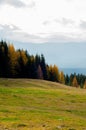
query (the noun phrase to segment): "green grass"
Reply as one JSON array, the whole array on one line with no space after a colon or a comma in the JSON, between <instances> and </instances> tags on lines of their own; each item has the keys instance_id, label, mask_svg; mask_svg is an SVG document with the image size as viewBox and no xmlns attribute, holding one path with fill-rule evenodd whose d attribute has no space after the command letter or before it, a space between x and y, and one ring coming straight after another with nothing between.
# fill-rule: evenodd
<instances>
[{"instance_id":1,"label":"green grass","mask_svg":"<svg viewBox=\"0 0 86 130\"><path fill-rule=\"evenodd\" d=\"M63 85L46 81L39 80L25 79L0 79L0 130L6 130L4 129L11 130L86 130L86 91L85 89L73 88Z\"/></svg>"}]
</instances>

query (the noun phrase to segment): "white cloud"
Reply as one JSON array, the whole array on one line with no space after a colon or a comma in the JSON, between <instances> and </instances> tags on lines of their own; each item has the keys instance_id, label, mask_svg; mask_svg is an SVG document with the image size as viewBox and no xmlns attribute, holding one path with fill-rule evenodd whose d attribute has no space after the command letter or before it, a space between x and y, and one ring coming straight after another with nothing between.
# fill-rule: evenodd
<instances>
[{"instance_id":1,"label":"white cloud","mask_svg":"<svg viewBox=\"0 0 86 130\"><path fill-rule=\"evenodd\" d=\"M14 25L0 25L0 35L1 39L7 40L8 42L8 40L22 42L29 42L33 43L31 42L35 43L38 42L36 43L41 43L41 41L45 42L44 39L42 41L42 37L36 35L32 35L22 31L21 29Z\"/></svg>"},{"instance_id":2,"label":"white cloud","mask_svg":"<svg viewBox=\"0 0 86 130\"><path fill-rule=\"evenodd\" d=\"M27 7L34 7L35 6L35 2L32 0L33 1L29 0L30 1L26 4L24 1L18 0L0 0L0 5L8 5L12 6L16 8Z\"/></svg>"},{"instance_id":3,"label":"white cloud","mask_svg":"<svg viewBox=\"0 0 86 130\"><path fill-rule=\"evenodd\" d=\"M45 20L44 22L43 20L43 25L48 25L52 22L51 21Z\"/></svg>"},{"instance_id":4,"label":"white cloud","mask_svg":"<svg viewBox=\"0 0 86 130\"><path fill-rule=\"evenodd\" d=\"M86 21L81 21L80 24L80 28L86 31Z\"/></svg>"},{"instance_id":5,"label":"white cloud","mask_svg":"<svg viewBox=\"0 0 86 130\"><path fill-rule=\"evenodd\" d=\"M0 0L0 5L6 5L6 4L16 7L25 7L25 4L20 0Z\"/></svg>"},{"instance_id":6,"label":"white cloud","mask_svg":"<svg viewBox=\"0 0 86 130\"><path fill-rule=\"evenodd\" d=\"M64 17L60 19L55 19L54 21L65 26L68 25L73 25L74 23L75 22L71 19L65 18Z\"/></svg>"}]
</instances>

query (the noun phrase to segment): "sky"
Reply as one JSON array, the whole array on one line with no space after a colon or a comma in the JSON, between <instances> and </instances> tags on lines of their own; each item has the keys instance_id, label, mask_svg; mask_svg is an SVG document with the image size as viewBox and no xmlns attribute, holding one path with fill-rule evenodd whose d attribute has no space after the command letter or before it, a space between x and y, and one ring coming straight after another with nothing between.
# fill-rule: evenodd
<instances>
[{"instance_id":1,"label":"sky","mask_svg":"<svg viewBox=\"0 0 86 130\"><path fill-rule=\"evenodd\" d=\"M86 59L85 52L83 54L83 48L85 50L86 46L85 41L86 43L86 0L0 0L0 38L9 42L13 42L15 46L20 48L21 47L27 49L27 47L31 47L31 44L33 44L31 50L32 50L31 53L40 53L40 50L47 57L47 61L52 64L53 63L58 64L63 67L80 67L85 68L86 64ZM40 48L40 44L43 44L42 49ZM59 57L58 63L57 62L57 58L55 58L55 57ZM51 54L54 55L54 58L52 56L50 57ZM33 49L33 45L35 46L35 49ZM79 54L80 50L82 52ZM70 51L72 54L70 55ZM34 45L35 43L37 46ZM70 59L69 56L71 57Z\"/></svg>"}]
</instances>

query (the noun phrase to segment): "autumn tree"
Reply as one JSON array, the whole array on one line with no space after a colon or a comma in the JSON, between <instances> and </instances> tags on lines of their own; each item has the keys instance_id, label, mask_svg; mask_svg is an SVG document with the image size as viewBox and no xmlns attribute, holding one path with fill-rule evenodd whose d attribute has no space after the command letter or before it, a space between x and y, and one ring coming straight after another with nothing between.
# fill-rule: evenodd
<instances>
[{"instance_id":1,"label":"autumn tree","mask_svg":"<svg viewBox=\"0 0 86 130\"><path fill-rule=\"evenodd\" d=\"M83 86L84 89L86 89L86 78Z\"/></svg>"},{"instance_id":2,"label":"autumn tree","mask_svg":"<svg viewBox=\"0 0 86 130\"><path fill-rule=\"evenodd\" d=\"M59 71L57 66L55 64L54 66L50 65L49 68L49 80L59 82Z\"/></svg>"},{"instance_id":3,"label":"autumn tree","mask_svg":"<svg viewBox=\"0 0 86 130\"><path fill-rule=\"evenodd\" d=\"M9 63L9 74L11 77L15 77L17 73L17 70L16 70L18 63L18 59L16 51L13 45L11 44L10 43L8 47L8 51Z\"/></svg>"},{"instance_id":4,"label":"autumn tree","mask_svg":"<svg viewBox=\"0 0 86 130\"><path fill-rule=\"evenodd\" d=\"M64 74L61 70L60 74L59 78L60 77L59 81L61 82L59 83L65 84L65 79Z\"/></svg>"},{"instance_id":5,"label":"autumn tree","mask_svg":"<svg viewBox=\"0 0 86 130\"><path fill-rule=\"evenodd\" d=\"M19 78L20 77L26 77L26 66L28 59L25 51L23 50L18 50L17 52L18 64L17 69Z\"/></svg>"},{"instance_id":6,"label":"autumn tree","mask_svg":"<svg viewBox=\"0 0 86 130\"><path fill-rule=\"evenodd\" d=\"M55 64L53 67L53 72L54 80L58 82L59 82L59 70L57 66Z\"/></svg>"},{"instance_id":7,"label":"autumn tree","mask_svg":"<svg viewBox=\"0 0 86 130\"><path fill-rule=\"evenodd\" d=\"M73 87L78 87L79 86L77 81L76 76L74 76L72 84Z\"/></svg>"},{"instance_id":8,"label":"autumn tree","mask_svg":"<svg viewBox=\"0 0 86 130\"><path fill-rule=\"evenodd\" d=\"M47 67L49 79L51 81L53 81L53 66L51 65Z\"/></svg>"}]
</instances>

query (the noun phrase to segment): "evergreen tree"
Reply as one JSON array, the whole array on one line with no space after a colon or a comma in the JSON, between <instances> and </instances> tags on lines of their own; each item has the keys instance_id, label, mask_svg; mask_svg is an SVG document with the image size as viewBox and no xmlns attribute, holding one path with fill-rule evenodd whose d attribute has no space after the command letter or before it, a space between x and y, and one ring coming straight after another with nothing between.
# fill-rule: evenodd
<instances>
[{"instance_id":1,"label":"evergreen tree","mask_svg":"<svg viewBox=\"0 0 86 130\"><path fill-rule=\"evenodd\" d=\"M37 54L35 57L35 63L38 69L39 64L40 66L41 61L40 56Z\"/></svg>"},{"instance_id":2,"label":"evergreen tree","mask_svg":"<svg viewBox=\"0 0 86 130\"><path fill-rule=\"evenodd\" d=\"M43 73L40 65L39 64L37 71L37 78L39 79L43 79Z\"/></svg>"},{"instance_id":3,"label":"evergreen tree","mask_svg":"<svg viewBox=\"0 0 86 130\"><path fill-rule=\"evenodd\" d=\"M74 76L75 75L71 74L69 80L69 85L72 86L72 83Z\"/></svg>"},{"instance_id":4,"label":"evergreen tree","mask_svg":"<svg viewBox=\"0 0 86 130\"><path fill-rule=\"evenodd\" d=\"M65 83L66 85L70 85L70 80L68 75L66 73L65 79Z\"/></svg>"},{"instance_id":5,"label":"evergreen tree","mask_svg":"<svg viewBox=\"0 0 86 130\"><path fill-rule=\"evenodd\" d=\"M6 43L7 42L1 41L0 44L0 62L1 60L0 65L0 77L8 77L8 72L9 72L8 68L9 68L8 64L9 60L8 55L8 47Z\"/></svg>"},{"instance_id":6,"label":"evergreen tree","mask_svg":"<svg viewBox=\"0 0 86 130\"><path fill-rule=\"evenodd\" d=\"M31 74L30 77L36 79L37 79L37 68L35 63L35 59L33 55L32 54L30 61L31 69L30 70Z\"/></svg>"},{"instance_id":7,"label":"evergreen tree","mask_svg":"<svg viewBox=\"0 0 86 130\"><path fill-rule=\"evenodd\" d=\"M42 53L40 61L40 65L42 70L44 79L47 80L48 78L47 69L44 56L43 55Z\"/></svg>"}]
</instances>

